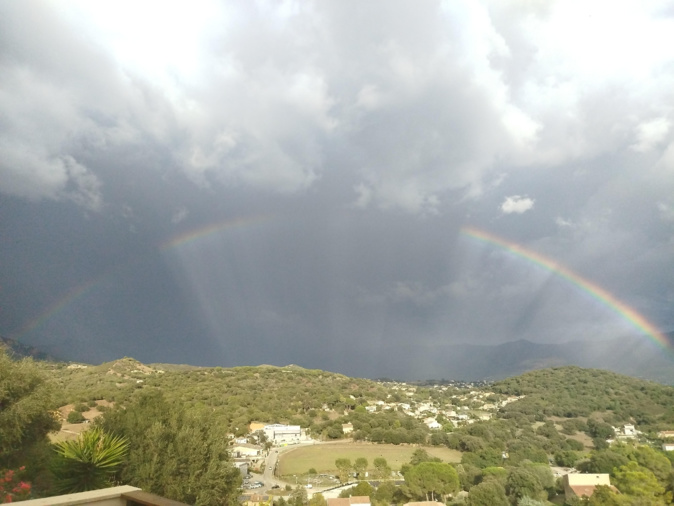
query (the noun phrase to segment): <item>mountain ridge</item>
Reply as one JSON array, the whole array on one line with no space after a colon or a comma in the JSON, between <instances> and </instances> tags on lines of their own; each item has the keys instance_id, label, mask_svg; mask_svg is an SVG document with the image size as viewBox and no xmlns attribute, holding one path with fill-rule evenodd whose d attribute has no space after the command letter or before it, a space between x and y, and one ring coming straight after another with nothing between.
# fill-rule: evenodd
<instances>
[{"instance_id":1,"label":"mountain ridge","mask_svg":"<svg viewBox=\"0 0 674 506\"><path fill-rule=\"evenodd\" d=\"M385 377L403 381L415 381L441 378L458 381L495 381L525 373L533 370L570 365L607 370L634 377L646 379L670 385L674 385L674 354L668 349L664 350L643 336L595 341L578 339L561 343L542 343L521 339L498 344L444 343L423 347L413 344L399 346L406 352L398 355L412 358L393 359L385 356L379 363L369 363L354 356L354 369L357 373L340 371L334 373L369 379ZM5 345L14 357L27 357L54 362L64 362L40 350L12 339L0 337L0 344ZM202 369L209 367L189 364L149 363L150 367L173 371ZM674 342L674 331L664 335L670 343ZM267 365L267 367L281 368L298 367L293 365ZM418 372L423 369L425 376L421 378ZM236 367L250 367L253 365L240 365Z\"/></svg>"}]
</instances>

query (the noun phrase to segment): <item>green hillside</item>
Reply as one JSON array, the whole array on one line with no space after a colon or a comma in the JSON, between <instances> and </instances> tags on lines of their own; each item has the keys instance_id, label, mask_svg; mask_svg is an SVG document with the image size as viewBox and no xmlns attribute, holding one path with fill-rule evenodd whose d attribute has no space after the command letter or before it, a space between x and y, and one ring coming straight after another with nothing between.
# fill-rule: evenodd
<instances>
[{"instance_id":1,"label":"green hillside","mask_svg":"<svg viewBox=\"0 0 674 506\"><path fill-rule=\"evenodd\" d=\"M607 371L570 366L557 368L537 370L495 383L492 387L493 392L511 395L524 395L525 398L506 406L502 409L504 416L518 414L533 415L540 419L551 416L570 418L587 417L594 413L603 413L602 417L609 423L634 422L646 429L653 430L667 427L674 422L674 388L649 381L634 378Z\"/></svg>"},{"instance_id":2,"label":"green hillside","mask_svg":"<svg viewBox=\"0 0 674 506\"><path fill-rule=\"evenodd\" d=\"M560 495L548 463L593 473L609 472L626 497L641 498L644 494L630 490L631 476L651 476L653 497L661 504L670 497L671 452L660 452L657 430L674 428L674 388L601 370L566 367L537 370L495 383L455 385L438 383L414 384L379 382L293 366L209 368L164 364L145 365L129 357L95 366L26 360L14 363L4 354L7 382L16 381L21 370L45 385L29 395L40 400L35 419L53 422L52 416L38 418L58 406L74 404L74 411L85 413L91 408L103 414L94 425L128 439L131 449L121 470L120 479L165 496L194 503L202 501L189 491L235 496L240 478L230 465L229 435L247 435L250 421L299 424L318 440L344 439L342 424L351 423L355 442L341 441L349 458L375 460L379 448L401 448L410 443L429 447L429 453L449 453L462 490L481 492L482 483L495 477L512 502L518 497L507 480L524 479L537 483L531 497L554 499ZM20 439L5 462L15 465L33 462L33 479L43 493L51 493L49 482L39 481L50 473L35 452L48 452L47 442L42 436L33 442ZM415 451L410 465L399 462L403 475L433 456ZM610 446L606 439L617 439L625 424L635 425L637 432ZM328 460L312 467L333 471L338 457L331 454ZM430 430L422 420L431 417L440 423L441 429ZM405 488L393 488L407 499L420 496ZM21 433L5 423L6 435ZM43 437L51 426L44 423L39 425ZM176 467L194 470L175 475ZM16 414L22 413L24 404L16 403ZM308 471L307 462L300 462L298 469ZM211 481L221 488L209 489ZM158 465L162 472L149 471Z\"/></svg>"},{"instance_id":3,"label":"green hillside","mask_svg":"<svg viewBox=\"0 0 674 506\"><path fill-rule=\"evenodd\" d=\"M61 404L103 399L123 404L131 401L143 391L160 390L168 402L177 402L186 407L209 407L221 415L222 422L234 432L244 434L250 421L295 423L307 427L315 423L319 414L328 410L341 414L371 400L385 398L387 394L384 386L371 380L351 378L338 374L292 366L281 367L267 366L226 368L173 368L155 364L148 366L128 357L116 361L94 366L42 363L41 367L48 369L51 381L57 385Z\"/></svg>"}]
</instances>

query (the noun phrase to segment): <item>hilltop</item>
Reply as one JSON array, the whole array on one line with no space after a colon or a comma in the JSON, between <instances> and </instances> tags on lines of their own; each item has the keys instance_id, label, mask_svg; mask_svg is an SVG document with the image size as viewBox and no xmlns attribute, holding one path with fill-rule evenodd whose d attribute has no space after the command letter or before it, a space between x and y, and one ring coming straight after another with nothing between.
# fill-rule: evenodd
<instances>
[{"instance_id":1,"label":"hilltop","mask_svg":"<svg viewBox=\"0 0 674 506\"><path fill-rule=\"evenodd\" d=\"M5 347L8 351L9 356L15 359L26 358L30 357L37 360L54 361L58 360L52 356L33 346L25 344L13 339L0 336L0 348Z\"/></svg>"},{"instance_id":2,"label":"hilltop","mask_svg":"<svg viewBox=\"0 0 674 506\"><path fill-rule=\"evenodd\" d=\"M456 410L464 405L476 418L486 413L484 406L495 406L492 416L509 416L515 413L541 416L572 417L586 417L594 413L611 412L610 420L621 421L638 420L643 424L656 427L674 420L674 388L653 382L607 371L569 366L537 370L494 383L419 384L351 378L337 373L306 369L296 366L269 366L222 368L201 368L163 364L146 365L132 358L124 358L99 365L43 363L39 366L50 371L51 381L57 384L61 404L104 400L123 404L148 391L161 391L168 402L178 402L187 407L207 406L222 416L222 421L234 432L242 432L252 421L297 424L325 434L338 425L333 422L349 413L360 410L385 411L388 405L393 411L405 411L401 405L413 410L419 406L428 406L431 416L442 410ZM522 400L505 405L502 400L515 397Z\"/></svg>"}]
</instances>

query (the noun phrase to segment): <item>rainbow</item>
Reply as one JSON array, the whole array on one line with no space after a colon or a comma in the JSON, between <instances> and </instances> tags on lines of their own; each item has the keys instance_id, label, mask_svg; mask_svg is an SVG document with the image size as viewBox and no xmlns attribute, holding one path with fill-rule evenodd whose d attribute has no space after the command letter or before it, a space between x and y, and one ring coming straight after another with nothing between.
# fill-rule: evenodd
<instances>
[{"instance_id":1,"label":"rainbow","mask_svg":"<svg viewBox=\"0 0 674 506\"><path fill-rule=\"evenodd\" d=\"M619 300L609 292L587 279L582 277L568 268L553 260L527 248L482 230L469 226L461 227L461 234L491 245L497 246L546 269L580 288L618 314L639 330L644 333L658 345L665 349L670 347L668 340L657 328L638 312Z\"/></svg>"},{"instance_id":2,"label":"rainbow","mask_svg":"<svg viewBox=\"0 0 674 506\"><path fill-rule=\"evenodd\" d=\"M243 217L235 219L231 219L220 222L213 223L175 236L161 244L159 250L164 251L178 247L197 240L203 237L229 229L240 228L268 220L268 216L264 215L257 215L255 216Z\"/></svg>"},{"instance_id":3,"label":"rainbow","mask_svg":"<svg viewBox=\"0 0 674 506\"><path fill-rule=\"evenodd\" d=\"M107 277L108 271L104 275L100 275L72 288L48 306L36 317L31 320L26 324L16 333L10 334L10 338L17 339L32 331L43 324L48 320L59 313L72 303L90 291Z\"/></svg>"},{"instance_id":4,"label":"rainbow","mask_svg":"<svg viewBox=\"0 0 674 506\"><path fill-rule=\"evenodd\" d=\"M95 277L70 289L49 305L37 316L24 325L16 332L9 334L14 339L18 339L39 327L73 303L101 284L118 270L119 266L108 269ZM203 237L226 230L251 225L267 220L269 216L263 215L244 217L214 223L173 236L159 245L159 250L163 252L197 240Z\"/></svg>"}]
</instances>

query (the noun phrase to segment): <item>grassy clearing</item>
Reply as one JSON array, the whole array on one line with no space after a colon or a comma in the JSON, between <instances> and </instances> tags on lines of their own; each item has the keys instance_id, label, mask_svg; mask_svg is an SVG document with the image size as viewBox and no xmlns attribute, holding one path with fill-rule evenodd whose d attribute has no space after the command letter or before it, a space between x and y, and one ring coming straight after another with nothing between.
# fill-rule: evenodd
<instances>
[{"instance_id":1,"label":"grassy clearing","mask_svg":"<svg viewBox=\"0 0 674 506\"><path fill-rule=\"evenodd\" d=\"M333 444L321 444L295 448L280 455L279 474L283 476L306 473L312 467L319 473L335 474L337 470L335 466L335 460L339 458L349 458L353 463L356 458L363 457L367 459L370 468L374 468L373 463L375 458L382 457L386 459L389 466L394 470L399 470L402 464L409 462L413 452L419 447L362 443L337 443ZM422 447L431 455L441 459L445 462L460 462L461 452L444 447Z\"/></svg>"}]
</instances>

